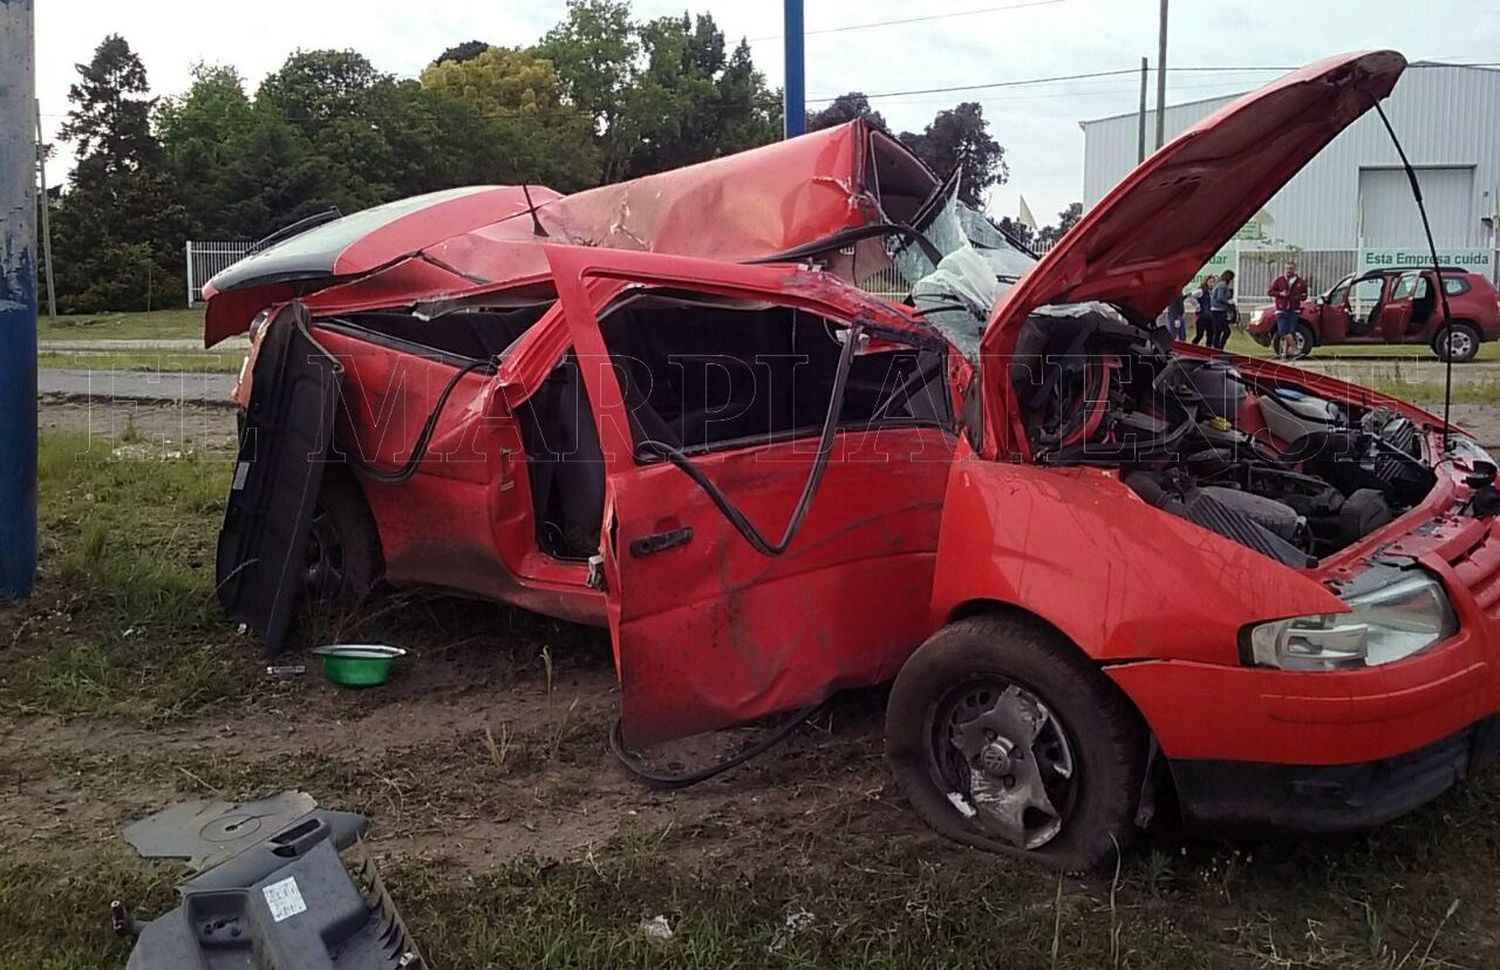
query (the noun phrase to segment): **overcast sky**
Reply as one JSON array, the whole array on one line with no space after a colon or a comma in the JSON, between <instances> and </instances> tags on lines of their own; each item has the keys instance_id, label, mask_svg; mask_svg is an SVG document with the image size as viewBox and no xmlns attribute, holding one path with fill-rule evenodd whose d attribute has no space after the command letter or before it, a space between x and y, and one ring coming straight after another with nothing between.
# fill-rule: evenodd
<instances>
[{"instance_id":1,"label":"overcast sky","mask_svg":"<svg viewBox=\"0 0 1500 970\"><path fill-rule=\"evenodd\" d=\"M981 102L992 133L1005 148L1011 181L992 191L989 208L996 215L1014 215L1021 194L1041 223L1082 194L1083 142L1078 121L1135 110L1139 79L1128 75L940 94L897 94L908 91L1138 68L1141 55L1156 60L1157 0L867 0L859 4L806 0L808 108L847 90L864 90L895 129L920 129L936 111L965 99ZM48 136L61 123L75 70L107 33L120 32L143 59L156 93L167 95L185 90L194 61L234 64L255 85L295 48L354 48L383 70L410 77L451 44L474 38L501 45L529 45L565 14L562 0L414 3L409 0L264 0L236 5L174 0L49 0L36 4L38 92ZM1350 50L1391 46L1413 60L1500 61L1500 4L1449 5L1430 0L1254 0L1172 0L1168 61L1168 104L1250 89L1276 76L1281 71L1173 72L1171 68L1289 66ZM774 89L782 83L781 7L775 0L634 0L637 17L710 11L731 41L749 37L756 62ZM920 22L823 32L833 28L954 13ZM66 174L66 158L48 170L54 181Z\"/></svg>"}]
</instances>

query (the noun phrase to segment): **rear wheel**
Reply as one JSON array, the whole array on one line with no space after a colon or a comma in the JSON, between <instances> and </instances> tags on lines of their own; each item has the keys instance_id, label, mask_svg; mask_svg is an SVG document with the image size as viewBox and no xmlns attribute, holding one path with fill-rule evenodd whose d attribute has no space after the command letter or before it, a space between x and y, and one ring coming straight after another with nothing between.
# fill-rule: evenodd
<instances>
[{"instance_id":1,"label":"rear wheel","mask_svg":"<svg viewBox=\"0 0 1500 970\"><path fill-rule=\"evenodd\" d=\"M975 847L1020 856L1063 869L1087 869L1106 863L1137 834L1134 818L1144 775L1145 738L1140 720L1118 689L1055 630L1025 614L993 614L958 620L936 633L908 660L893 685L887 712L886 749L896 779L920 816L942 835Z\"/></svg>"},{"instance_id":2,"label":"rear wheel","mask_svg":"<svg viewBox=\"0 0 1500 970\"><path fill-rule=\"evenodd\" d=\"M1440 360L1458 363L1466 363L1474 359L1480 347L1480 335L1472 325L1460 322L1442 329L1433 341L1433 349Z\"/></svg>"},{"instance_id":3,"label":"rear wheel","mask_svg":"<svg viewBox=\"0 0 1500 970\"><path fill-rule=\"evenodd\" d=\"M341 468L336 466L326 469L315 508L304 559L305 604L330 613L354 610L367 599L383 572L383 565L376 528L357 482Z\"/></svg>"}]
</instances>

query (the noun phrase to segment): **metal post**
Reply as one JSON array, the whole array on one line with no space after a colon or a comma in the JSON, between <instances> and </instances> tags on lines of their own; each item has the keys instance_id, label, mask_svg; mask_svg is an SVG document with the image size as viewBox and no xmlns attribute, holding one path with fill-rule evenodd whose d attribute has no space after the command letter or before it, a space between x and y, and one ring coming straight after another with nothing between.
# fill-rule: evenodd
<instances>
[{"instance_id":1,"label":"metal post","mask_svg":"<svg viewBox=\"0 0 1500 970\"><path fill-rule=\"evenodd\" d=\"M50 205L45 168L45 141L41 121L40 103L38 98L36 102L36 114L37 164L40 189L39 201L41 236L48 303L48 318L56 319L57 314L50 230Z\"/></svg>"},{"instance_id":2,"label":"metal post","mask_svg":"<svg viewBox=\"0 0 1500 970\"><path fill-rule=\"evenodd\" d=\"M1166 80L1168 9L1168 0L1160 0L1156 101L1155 148L1160 149L1164 142L1164 120Z\"/></svg>"},{"instance_id":3,"label":"metal post","mask_svg":"<svg viewBox=\"0 0 1500 970\"><path fill-rule=\"evenodd\" d=\"M30 595L36 572L37 532L37 325L35 248L36 194L35 166L37 149L31 123L35 109L33 0L0 0L0 603Z\"/></svg>"},{"instance_id":4,"label":"metal post","mask_svg":"<svg viewBox=\"0 0 1500 970\"><path fill-rule=\"evenodd\" d=\"M192 241L188 240L184 242L185 256L185 276L187 295L187 307L191 309L194 305L193 293L194 289L193 266L193 254Z\"/></svg>"},{"instance_id":5,"label":"metal post","mask_svg":"<svg viewBox=\"0 0 1500 970\"><path fill-rule=\"evenodd\" d=\"M1141 57L1138 123L1138 164L1144 161L1146 153L1146 119L1148 72L1148 61L1147 57Z\"/></svg>"},{"instance_id":6,"label":"metal post","mask_svg":"<svg viewBox=\"0 0 1500 970\"><path fill-rule=\"evenodd\" d=\"M784 136L789 139L805 133L805 70L803 0L785 0L784 11L784 43L785 65L784 110Z\"/></svg>"}]
</instances>

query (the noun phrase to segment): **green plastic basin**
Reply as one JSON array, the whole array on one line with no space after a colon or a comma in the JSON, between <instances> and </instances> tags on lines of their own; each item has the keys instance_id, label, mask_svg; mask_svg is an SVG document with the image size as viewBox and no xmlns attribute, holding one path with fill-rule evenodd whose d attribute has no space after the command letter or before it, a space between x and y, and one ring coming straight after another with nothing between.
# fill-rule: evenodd
<instances>
[{"instance_id":1,"label":"green plastic basin","mask_svg":"<svg viewBox=\"0 0 1500 970\"><path fill-rule=\"evenodd\" d=\"M371 644L325 645L311 651L322 658L324 676L328 681L350 687L376 686L387 682L393 660L406 654L403 649L384 645Z\"/></svg>"}]
</instances>

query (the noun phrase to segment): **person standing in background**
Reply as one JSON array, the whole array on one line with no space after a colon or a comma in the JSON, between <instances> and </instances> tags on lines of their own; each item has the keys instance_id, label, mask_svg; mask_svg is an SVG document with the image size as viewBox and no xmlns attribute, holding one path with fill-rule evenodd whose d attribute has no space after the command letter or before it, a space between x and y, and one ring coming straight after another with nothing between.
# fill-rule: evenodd
<instances>
[{"instance_id":1,"label":"person standing in background","mask_svg":"<svg viewBox=\"0 0 1500 970\"><path fill-rule=\"evenodd\" d=\"M1192 343L1198 344L1206 341L1208 346L1212 347L1212 336L1211 297L1217 279L1212 273L1204 277L1199 287L1191 295L1196 304L1195 331Z\"/></svg>"},{"instance_id":2,"label":"person standing in background","mask_svg":"<svg viewBox=\"0 0 1500 970\"><path fill-rule=\"evenodd\" d=\"M1274 302L1276 323L1276 351L1283 360L1299 357L1296 330L1300 320L1300 308L1307 295L1306 281L1298 275L1296 263L1289 260L1284 266L1283 273L1273 281L1268 291Z\"/></svg>"},{"instance_id":3,"label":"person standing in background","mask_svg":"<svg viewBox=\"0 0 1500 970\"><path fill-rule=\"evenodd\" d=\"M1210 346L1216 349L1224 349L1230 336L1231 318L1236 310L1234 302L1234 271L1226 270L1212 290L1210 301L1212 328L1210 336Z\"/></svg>"},{"instance_id":4,"label":"person standing in background","mask_svg":"<svg viewBox=\"0 0 1500 970\"><path fill-rule=\"evenodd\" d=\"M1166 310L1166 325L1174 340L1186 340L1185 310L1185 296L1181 291L1174 295Z\"/></svg>"}]
</instances>

